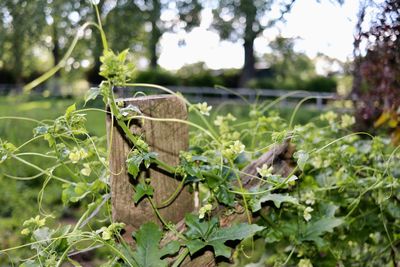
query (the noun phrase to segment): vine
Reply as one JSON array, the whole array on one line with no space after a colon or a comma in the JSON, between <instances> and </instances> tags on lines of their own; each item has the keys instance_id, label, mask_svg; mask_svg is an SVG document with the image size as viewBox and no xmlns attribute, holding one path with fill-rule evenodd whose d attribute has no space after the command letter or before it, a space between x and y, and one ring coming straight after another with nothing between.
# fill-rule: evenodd
<instances>
[{"instance_id":1,"label":"vine","mask_svg":"<svg viewBox=\"0 0 400 267\"><path fill-rule=\"evenodd\" d=\"M62 184L62 202L66 205L78 203L88 206L74 226L68 225L52 227L52 216L39 209L39 215L24 222L20 233L29 241L23 245L0 250L3 254L29 247L33 252L29 258L19 261L20 266L62 266L66 261L75 266L81 266L73 257L78 254L101 248L108 251L102 266L181 266L187 261L206 255L202 252L212 250L212 261L234 261L241 266L252 261L268 266L347 266L351 264L355 266L395 266L399 261L400 189L396 161L398 149L390 146L389 140L359 132L353 133L351 129L355 122L352 116L331 111L325 113L315 120L304 125L295 125L295 117L307 97L296 106L288 122L271 108L286 97L271 102L251 105L244 122L230 113L216 115L207 103L192 104L181 95L160 86L133 83L134 67L128 60L128 49L116 54L109 47L99 17L97 23L87 23L82 27L93 26L100 31L104 50L100 72L104 80L97 88L91 88L86 95L84 104L101 96L109 111L88 108L79 110L75 104L68 107L63 115L52 121L39 121L28 118L2 117L0 120L26 120L36 123L33 138L18 146L0 138L0 164L9 161L17 161L37 171L36 175L21 177L5 174L10 179L27 180L45 178L38 200L40 206L48 184L52 179ZM136 204L146 198L150 201L153 210L163 225L162 229L153 222L145 223L131 235L136 243L134 248L121 236L125 224L111 221L109 183L110 169L107 162L110 155L103 138L91 136L86 128L86 114L90 110L111 115L133 147L126 160L126 168L135 180L141 170L155 165L181 182L175 191L161 203L154 203L154 190L147 180L137 183L132 199ZM181 152L179 165L172 166L160 160L142 137L130 132L130 122L135 119L156 120L187 124L198 130L191 132L191 150ZM200 123L188 122L176 119L160 119L144 116L137 107L119 105L115 98L114 87L149 86L177 96L185 102L189 110L200 119ZM182 222L173 224L165 220L158 210L174 201L175 197L185 187L192 187L200 196L200 211L186 215ZM26 145L40 140L46 141L49 149L46 153L23 151ZM59 65L25 87L26 92L47 79L62 67L62 60ZM38 166L23 157L42 157L48 159L50 166ZM79 38L76 37L64 58L70 56ZM60 177L57 172L61 168L67 171L69 177ZM261 243L261 252L257 256L255 243ZM232 248L239 243L239 248L232 255Z\"/></svg>"}]
</instances>

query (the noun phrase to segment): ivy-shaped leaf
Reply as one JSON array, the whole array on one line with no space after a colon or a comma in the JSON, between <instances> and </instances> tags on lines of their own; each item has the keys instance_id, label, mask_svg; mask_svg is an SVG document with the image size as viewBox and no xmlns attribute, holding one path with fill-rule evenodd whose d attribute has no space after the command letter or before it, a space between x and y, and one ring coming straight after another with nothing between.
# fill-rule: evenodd
<instances>
[{"instance_id":1,"label":"ivy-shaped leaf","mask_svg":"<svg viewBox=\"0 0 400 267\"><path fill-rule=\"evenodd\" d=\"M134 105L130 104L126 107L122 108L119 109L120 114L125 117L128 117L130 115L142 114L142 113L138 107Z\"/></svg>"},{"instance_id":2,"label":"ivy-shaped leaf","mask_svg":"<svg viewBox=\"0 0 400 267\"><path fill-rule=\"evenodd\" d=\"M307 224L304 235L303 234L302 240L311 241L315 242L316 243L318 247L322 247L325 244L321 236L327 232L332 232L334 228L339 226L344 223L344 220L341 218L327 217L323 217L325 218L322 218L317 221Z\"/></svg>"},{"instance_id":3,"label":"ivy-shaped leaf","mask_svg":"<svg viewBox=\"0 0 400 267\"><path fill-rule=\"evenodd\" d=\"M96 99L98 95L99 95L101 91L99 87L91 87L87 92L85 95L85 101L84 105L86 105L88 101Z\"/></svg>"},{"instance_id":4,"label":"ivy-shaped leaf","mask_svg":"<svg viewBox=\"0 0 400 267\"><path fill-rule=\"evenodd\" d=\"M261 209L261 204L267 201L272 201L277 208L280 208L281 204L281 203L286 202L291 203L297 205L299 200L295 198L286 194L282 194L272 193L270 194L262 195L261 197L253 199L251 202L251 208L253 212L255 212Z\"/></svg>"},{"instance_id":5,"label":"ivy-shaped leaf","mask_svg":"<svg viewBox=\"0 0 400 267\"><path fill-rule=\"evenodd\" d=\"M227 228L219 228L218 221L215 217L208 221L202 221L196 216L192 214L186 214L185 221L188 227L188 231L184 234L191 239L186 242L186 244L191 255L192 255L206 246L211 246L213 249L216 257L220 256L228 258L231 256L231 248L225 245L225 242L231 240L241 240L251 236L265 228L254 224L251 225L243 223L237 224Z\"/></svg>"},{"instance_id":6,"label":"ivy-shaped leaf","mask_svg":"<svg viewBox=\"0 0 400 267\"><path fill-rule=\"evenodd\" d=\"M100 180L95 180L94 182L90 183L88 183L80 182L74 185L75 184L64 184L63 187L64 189L62 193L62 200L64 205L68 204L70 202L74 203L79 201L85 198L87 195L99 192L105 189L107 186L105 183Z\"/></svg>"},{"instance_id":7,"label":"ivy-shaped leaf","mask_svg":"<svg viewBox=\"0 0 400 267\"><path fill-rule=\"evenodd\" d=\"M153 152L144 153L137 151L139 150L134 150L133 152L129 154L127 159L126 161L128 173L129 173L135 178L138 176L140 169L141 164L144 163L144 164L147 169L150 165L153 159L157 158L157 153Z\"/></svg>"},{"instance_id":8,"label":"ivy-shaped leaf","mask_svg":"<svg viewBox=\"0 0 400 267\"><path fill-rule=\"evenodd\" d=\"M130 174L135 178L137 177L140 170L140 166L143 160L143 159L142 155L138 154L135 154L131 153L131 155L129 155L126 161L127 166L127 170L129 174Z\"/></svg>"},{"instance_id":9,"label":"ivy-shaped leaf","mask_svg":"<svg viewBox=\"0 0 400 267\"><path fill-rule=\"evenodd\" d=\"M306 163L309 158L309 154L305 151L304 150L300 150L293 154L293 156L296 158L297 158L297 163L301 171L302 170L303 172Z\"/></svg>"},{"instance_id":10,"label":"ivy-shaped leaf","mask_svg":"<svg viewBox=\"0 0 400 267\"><path fill-rule=\"evenodd\" d=\"M154 192L154 190L152 186L147 184L139 183L135 188L135 193L133 197L133 200L136 205L144 196L152 196Z\"/></svg>"},{"instance_id":11,"label":"ivy-shaped leaf","mask_svg":"<svg viewBox=\"0 0 400 267\"><path fill-rule=\"evenodd\" d=\"M133 254L133 258L134 258L139 267L162 267L168 265L166 261L160 259L168 255L172 255L178 252L180 247L179 243L176 241L172 242L160 250L159 243L162 237L162 232L159 228L155 223L150 222L143 225L140 228L137 232L133 234L133 238L136 240L137 248Z\"/></svg>"}]
</instances>

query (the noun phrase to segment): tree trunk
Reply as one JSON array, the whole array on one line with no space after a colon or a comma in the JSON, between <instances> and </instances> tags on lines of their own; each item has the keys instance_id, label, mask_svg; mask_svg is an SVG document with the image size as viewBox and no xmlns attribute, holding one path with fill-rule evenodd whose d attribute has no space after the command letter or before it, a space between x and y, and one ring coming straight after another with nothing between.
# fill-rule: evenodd
<instances>
[{"instance_id":1,"label":"tree trunk","mask_svg":"<svg viewBox=\"0 0 400 267\"><path fill-rule=\"evenodd\" d=\"M16 84L15 93L18 94L22 93L23 81L23 68L24 70L23 61L23 43L20 38L20 34L14 33L13 40L13 48L14 66L13 71L14 69L14 76Z\"/></svg>"},{"instance_id":2,"label":"tree trunk","mask_svg":"<svg viewBox=\"0 0 400 267\"><path fill-rule=\"evenodd\" d=\"M149 45L150 67L152 69L156 69L158 65L157 60L158 62L157 45L162 34L160 29L157 23L159 21L161 13L161 4L159 0L153 0L153 9L151 10L150 17L152 28L150 35Z\"/></svg>"},{"instance_id":3,"label":"tree trunk","mask_svg":"<svg viewBox=\"0 0 400 267\"><path fill-rule=\"evenodd\" d=\"M239 87L244 87L247 85L248 81L252 79L254 77L255 73L255 66L254 45L254 39L256 38L250 38L249 40L245 40L244 45L244 64L239 82Z\"/></svg>"},{"instance_id":4,"label":"tree trunk","mask_svg":"<svg viewBox=\"0 0 400 267\"><path fill-rule=\"evenodd\" d=\"M245 87L249 81L254 77L255 73L255 66L254 45L254 41L258 34L258 32L254 29L254 25L256 21L257 9L253 1L244 1L243 3L244 7L242 7L245 13L246 18L246 22L244 34L244 64L239 82L239 87Z\"/></svg>"},{"instance_id":5,"label":"tree trunk","mask_svg":"<svg viewBox=\"0 0 400 267\"><path fill-rule=\"evenodd\" d=\"M93 33L94 44L92 48L93 64L93 68L89 71L87 79L88 79L90 83L97 84L99 84L103 79L99 74L100 67L101 65L100 58L103 54L102 40L101 37L100 32L96 30L97 31L93 31L94 35ZM99 11L101 17L101 15L103 10L104 2L106 1L100 1L98 5L97 4ZM94 12L93 16L94 16L93 20L97 22L97 18Z\"/></svg>"},{"instance_id":6,"label":"tree trunk","mask_svg":"<svg viewBox=\"0 0 400 267\"><path fill-rule=\"evenodd\" d=\"M52 53L54 62L54 66L56 66L60 61L60 48L58 38L57 22L55 21L54 20L52 27L52 34L53 44ZM51 84L52 88L50 88L51 90L51 94L57 96L61 94L61 90L59 80L60 76L60 72L58 70L54 75L54 83Z\"/></svg>"}]
</instances>

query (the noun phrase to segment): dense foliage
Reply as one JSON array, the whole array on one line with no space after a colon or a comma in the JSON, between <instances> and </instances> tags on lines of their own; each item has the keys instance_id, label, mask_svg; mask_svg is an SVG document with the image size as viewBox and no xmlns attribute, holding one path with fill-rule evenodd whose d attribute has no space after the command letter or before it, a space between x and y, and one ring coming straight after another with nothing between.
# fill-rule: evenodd
<instances>
[{"instance_id":1,"label":"dense foliage","mask_svg":"<svg viewBox=\"0 0 400 267\"><path fill-rule=\"evenodd\" d=\"M238 123L232 114L219 114L212 119L214 126L204 131L192 132L190 151L183 151L179 168L187 186L200 182L202 207L197 214L189 215L185 219L188 229L183 235L178 234L179 239L161 248L157 246L163 235L162 231L154 224L145 224L134 235L138 246L136 251L126 245L118 233L123 224L111 223L108 213L108 171L105 145L102 140L89 135L85 127L85 110L77 110L73 104L66 110L65 114L51 122L41 122L34 130L34 138L46 140L49 150L36 156L47 158L51 166L33 166L44 181L43 193L51 180L63 185L62 202L68 206L79 203L88 209L74 226L62 226L53 223L49 211L41 211L40 215L25 221L19 230L31 243L27 243L34 251L32 260L25 262L23 266L47 265L52 266L67 260L76 265L73 256L67 257L70 253L101 245L108 249L108 265L146 266L150 262L162 267L165 255L174 255L180 248L194 256L197 250L212 249L216 256L220 255L229 258L232 252L225 245L226 240L241 239L258 233L254 241L245 241L233 255L238 265L253 261L257 261L268 266L289 265L309 266L322 264L326 266L347 265L391 266L399 260L397 252L399 239L398 228L400 218L398 174L396 160L399 154L389 144L389 140L377 137L368 137L349 131L355 120L350 115L328 112L316 120L305 125L290 125L277 114L269 113L267 105L249 106L249 121ZM296 150L293 160L296 167L288 178L282 176L269 166L259 166L256 179L261 182L255 187L245 190L238 187L236 177L247 163L276 144L290 140ZM246 206L254 224L235 224L230 228L219 228L219 219L211 214L222 205L232 212L238 212ZM137 176L138 167L158 160L157 156L149 151L143 140L137 139L137 150L127 160L127 166L132 176ZM27 165L25 150L2 139L1 152L2 164L19 161ZM143 197L152 198L152 188L144 181L135 188L136 192L132 201L139 202ZM193 105L193 111L201 116L209 112L210 107L206 105ZM117 107L122 119L133 118L135 114ZM105 87L100 90L92 90L87 98L94 98L97 92L103 96L108 93ZM64 168L71 171L60 178L58 172ZM168 223L163 229L173 231L174 226ZM255 251L251 242L259 244ZM104 73L113 73L110 67ZM214 229L206 233L204 229Z\"/></svg>"},{"instance_id":2,"label":"dense foliage","mask_svg":"<svg viewBox=\"0 0 400 267\"><path fill-rule=\"evenodd\" d=\"M205 103L192 104L178 94L199 122L191 124L196 130L191 132L190 150L181 152L178 166L171 166L162 161L141 136L130 132L131 123L137 119L143 119L140 108L115 100L114 88L119 87L133 87L134 66L129 60L128 49L116 54L109 48L101 24L96 24L101 33L104 50L101 59L100 74L104 80L86 93L85 103L101 98L110 110L87 108L78 109L76 104L70 105L62 115L52 120L33 120L36 124L32 138L20 145L0 138L0 166L12 164L33 169L31 177L23 177L2 173L6 178L27 180L44 179L38 198L39 208L38 215L26 219L20 226L20 234L26 238L26 244L0 249L0 259L24 266L61 266L67 262L75 266L80 266L76 256L94 250L102 251L96 259L105 266L179 266L187 259L200 257L205 250L211 251L216 259L221 262L233 260L239 267L251 262L272 266L395 266L399 261L400 190L398 164L398 147L392 147L387 139L351 130L355 122L354 117L344 113L327 112L303 125L294 124L301 101L287 121L270 110L279 100L268 103L248 104L247 120L241 121L231 113L217 114L209 119L212 107ZM125 225L110 219L110 171L108 162L113 143L105 144L104 138L92 135L86 126L88 111L108 113L115 118L115 123L133 147L125 162L126 168L135 182L132 200L135 204L147 198L163 227L158 226L153 222L147 222L130 234L137 245L133 248L122 237ZM183 229L177 224L165 221L154 202L154 191L147 177L139 176L141 171L155 166L180 181L176 194L186 185L199 194L200 208L182 218ZM62 186L61 202L66 206L83 208L80 219L67 223L53 223L54 213L42 207L48 185L55 183ZM287 146L285 155L277 154L273 162L257 165L255 176L245 172L249 163L280 146ZM42 141L46 146L45 151L28 151L26 145ZM244 214L244 220L233 221L227 228L222 218ZM24 248L30 249L29 256L22 258L7 257ZM36 157L46 158L46 163L42 167L34 163ZM168 93L175 94L162 86L149 85ZM46 77L42 77L27 87L44 81ZM15 120L15 117L2 117L1 120Z\"/></svg>"}]
</instances>

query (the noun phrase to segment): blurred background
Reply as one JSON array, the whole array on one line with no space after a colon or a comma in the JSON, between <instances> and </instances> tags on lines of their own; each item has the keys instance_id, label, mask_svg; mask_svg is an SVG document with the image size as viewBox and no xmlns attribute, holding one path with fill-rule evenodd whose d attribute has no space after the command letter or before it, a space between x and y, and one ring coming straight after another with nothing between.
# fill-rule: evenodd
<instances>
[{"instance_id":1,"label":"blurred background","mask_svg":"<svg viewBox=\"0 0 400 267\"><path fill-rule=\"evenodd\" d=\"M189 87L213 87L217 85L232 88L254 88L348 93L351 89L351 64L354 60L353 51L357 24L362 19L364 27L371 23L373 12L379 12L377 1L305 1L281 0L277 1L195 0L164 1L138 0L105 0L98 3L105 30L112 49L119 52L127 48L135 55L131 59L137 67L136 81L172 86ZM60 61L70 46L79 26L88 21L95 21L94 11L89 0L43 0L39 1L19 0L1 0L0 8L0 93L4 95L11 93L19 93L22 86L42 74ZM92 85L102 81L98 74L100 64L99 59L102 52L100 37L96 29L88 28L83 32L79 43L61 71L47 83L36 90L47 95L80 95ZM360 18L360 10L368 9L368 18Z\"/></svg>"}]
</instances>

